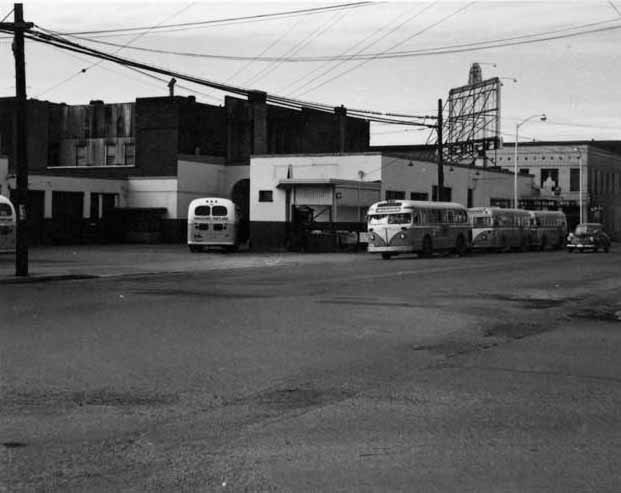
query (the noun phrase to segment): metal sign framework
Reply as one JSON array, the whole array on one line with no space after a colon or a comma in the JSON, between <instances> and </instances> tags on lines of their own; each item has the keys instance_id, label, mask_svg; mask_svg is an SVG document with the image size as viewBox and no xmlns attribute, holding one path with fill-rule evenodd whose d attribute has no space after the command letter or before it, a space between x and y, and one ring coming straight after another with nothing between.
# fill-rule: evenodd
<instances>
[{"instance_id":1,"label":"metal sign framework","mask_svg":"<svg viewBox=\"0 0 621 493\"><path fill-rule=\"evenodd\" d=\"M487 152L500 148L501 143L500 136L500 106L501 96L500 91L501 85L499 77L489 79L449 90L448 109L448 117L446 121L446 137L445 148L446 162L473 164L477 158L483 158L484 164L487 160Z\"/></svg>"}]
</instances>

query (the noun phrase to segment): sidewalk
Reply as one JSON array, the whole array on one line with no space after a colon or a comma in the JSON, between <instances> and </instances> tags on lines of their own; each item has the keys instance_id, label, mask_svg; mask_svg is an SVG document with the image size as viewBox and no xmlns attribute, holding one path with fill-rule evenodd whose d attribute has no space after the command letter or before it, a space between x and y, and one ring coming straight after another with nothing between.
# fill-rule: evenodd
<instances>
[{"instance_id":1,"label":"sidewalk","mask_svg":"<svg viewBox=\"0 0 621 493\"><path fill-rule=\"evenodd\" d=\"M322 263L337 263L351 261L353 254L335 253L307 254L291 252L259 253L252 252L224 253L216 251L205 253L190 253L185 244L159 244L153 245L131 244L121 245L88 245L42 246L29 249L29 277L19 277L15 275L15 254L0 254L0 284L50 281L55 280L140 275L237 269L271 266L316 263L319 255Z\"/></svg>"}]
</instances>

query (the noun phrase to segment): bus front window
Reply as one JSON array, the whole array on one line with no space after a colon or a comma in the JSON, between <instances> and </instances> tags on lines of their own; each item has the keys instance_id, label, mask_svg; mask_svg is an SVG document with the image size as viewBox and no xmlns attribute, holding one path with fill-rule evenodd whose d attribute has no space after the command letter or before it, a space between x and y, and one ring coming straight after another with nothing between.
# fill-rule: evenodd
<instances>
[{"instance_id":1,"label":"bus front window","mask_svg":"<svg viewBox=\"0 0 621 493\"><path fill-rule=\"evenodd\" d=\"M388 215L388 224L411 224L412 220L412 215L409 213L402 213L398 214L392 214Z\"/></svg>"},{"instance_id":2,"label":"bus front window","mask_svg":"<svg viewBox=\"0 0 621 493\"><path fill-rule=\"evenodd\" d=\"M473 227L479 227L477 228L486 227L491 227L492 222L490 217L483 216L481 217L474 217L473 220Z\"/></svg>"},{"instance_id":3,"label":"bus front window","mask_svg":"<svg viewBox=\"0 0 621 493\"><path fill-rule=\"evenodd\" d=\"M385 224L387 215L385 214L374 214L368 216L368 224L371 225L378 225Z\"/></svg>"}]
</instances>

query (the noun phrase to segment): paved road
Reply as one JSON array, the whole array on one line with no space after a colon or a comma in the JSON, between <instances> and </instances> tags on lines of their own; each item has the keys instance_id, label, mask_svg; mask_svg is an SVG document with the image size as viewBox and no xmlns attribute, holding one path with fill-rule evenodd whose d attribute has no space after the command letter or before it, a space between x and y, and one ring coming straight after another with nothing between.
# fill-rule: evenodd
<instances>
[{"instance_id":1,"label":"paved road","mask_svg":"<svg viewBox=\"0 0 621 493\"><path fill-rule=\"evenodd\" d=\"M282 255L244 264L251 256L192 256L177 273L143 275L139 256L129 276L55 282L0 285L2 331L0 335L2 387L0 487L8 491L34 489L104 491L621 491L621 326L616 314L621 310L621 251L608 254L578 255L556 252L422 259L402 257L387 262L371 255ZM219 263L218 269L196 267L202 262Z\"/></svg>"}]
</instances>

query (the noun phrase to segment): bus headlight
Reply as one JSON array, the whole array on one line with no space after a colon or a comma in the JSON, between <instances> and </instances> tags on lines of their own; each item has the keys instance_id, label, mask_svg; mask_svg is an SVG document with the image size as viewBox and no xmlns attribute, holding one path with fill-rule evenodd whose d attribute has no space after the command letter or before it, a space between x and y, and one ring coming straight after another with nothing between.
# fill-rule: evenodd
<instances>
[{"instance_id":1,"label":"bus headlight","mask_svg":"<svg viewBox=\"0 0 621 493\"><path fill-rule=\"evenodd\" d=\"M485 233L478 235L478 239L482 240L483 241L487 240L487 235Z\"/></svg>"},{"instance_id":2,"label":"bus headlight","mask_svg":"<svg viewBox=\"0 0 621 493\"><path fill-rule=\"evenodd\" d=\"M372 241L376 240L375 239L375 235L372 233L370 234L369 235L369 239Z\"/></svg>"},{"instance_id":3,"label":"bus headlight","mask_svg":"<svg viewBox=\"0 0 621 493\"><path fill-rule=\"evenodd\" d=\"M400 239L406 239L406 234L404 233L400 233L399 236Z\"/></svg>"}]
</instances>

